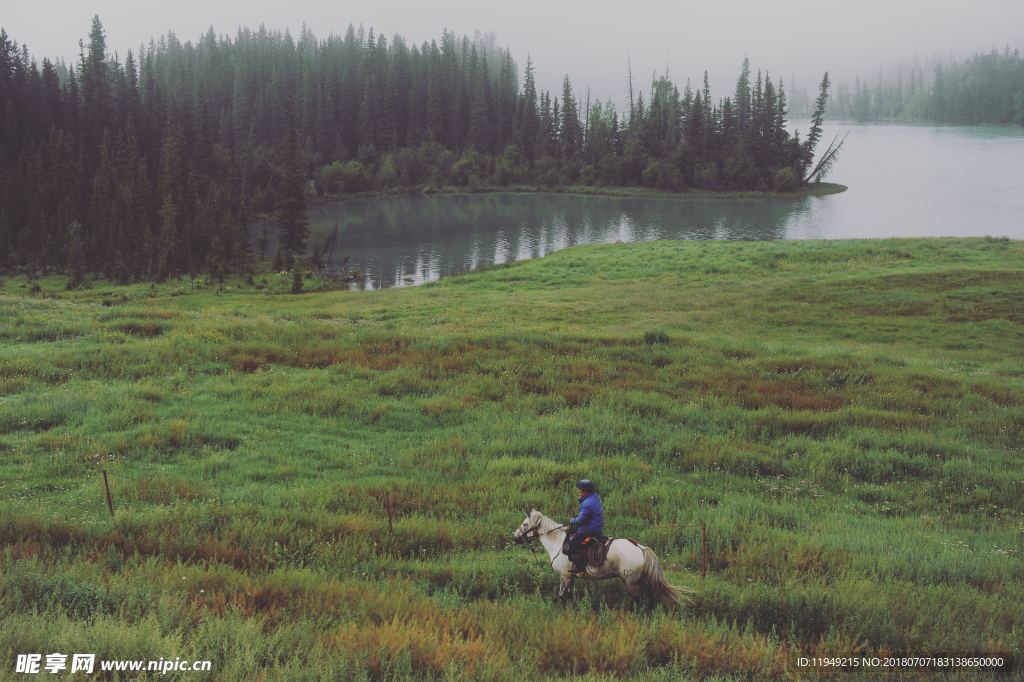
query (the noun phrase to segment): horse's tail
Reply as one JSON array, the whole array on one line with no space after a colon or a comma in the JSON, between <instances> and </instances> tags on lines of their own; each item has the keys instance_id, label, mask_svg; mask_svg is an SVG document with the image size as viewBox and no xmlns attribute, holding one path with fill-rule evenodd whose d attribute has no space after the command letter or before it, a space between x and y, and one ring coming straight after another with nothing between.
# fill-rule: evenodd
<instances>
[{"instance_id":1,"label":"horse's tail","mask_svg":"<svg viewBox=\"0 0 1024 682\"><path fill-rule=\"evenodd\" d=\"M667 580L656 555L650 548L642 547L644 558L644 564L642 570L643 581L651 597L667 605L681 605L689 603L692 590L671 584Z\"/></svg>"}]
</instances>

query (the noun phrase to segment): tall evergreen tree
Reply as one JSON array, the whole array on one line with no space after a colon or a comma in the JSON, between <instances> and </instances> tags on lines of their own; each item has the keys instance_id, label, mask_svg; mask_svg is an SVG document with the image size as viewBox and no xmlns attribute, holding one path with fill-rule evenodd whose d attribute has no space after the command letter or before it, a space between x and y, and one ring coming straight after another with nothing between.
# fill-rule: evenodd
<instances>
[{"instance_id":1,"label":"tall evergreen tree","mask_svg":"<svg viewBox=\"0 0 1024 682\"><path fill-rule=\"evenodd\" d=\"M567 160L572 160L579 154L582 141L578 108L569 77L566 75L563 80L562 103L560 129L561 157Z\"/></svg>"},{"instance_id":2,"label":"tall evergreen tree","mask_svg":"<svg viewBox=\"0 0 1024 682\"><path fill-rule=\"evenodd\" d=\"M523 94L519 101L516 124L518 144L524 151L531 164L536 155L538 131L540 127L538 111L538 98L534 76L534 70L531 59L528 55L525 76Z\"/></svg>"},{"instance_id":3,"label":"tall evergreen tree","mask_svg":"<svg viewBox=\"0 0 1024 682\"><path fill-rule=\"evenodd\" d=\"M750 63L749 58L745 57L742 63L741 72L735 90L734 102L735 106L738 129L742 132L744 132L750 127L752 99L750 80Z\"/></svg>"},{"instance_id":4,"label":"tall evergreen tree","mask_svg":"<svg viewBox=\"0 0 1024 682\"><path fill-rule=\"evenodd\" d=\"M810 170L816 148L822 134L822 128L830 83L827 71L825 73L819 85L819 91L811 121L811 125L802 150L802 157L800 165L801 178L805 177Z\"/></svg>"},{"instance_id":5,"label":"tall evergreen tree","mask_svg":"<svg viewBox=\"0 0 1024 682\"><path fill-rule=\"evenodd\" d=\"M98 147L111 115L111 83L109 78L106 51L106 43L104 30L98 16L93 16L89 38L88 52L83 53L81 71L81 86L83 101L83 130L89 159ZM91 169L91 165L86 166Z\"/></svg>"},{"instance_id":6,"label":"tall evergreen tree","mask_svg":"<svg viewBox=\"0 0 1024 682\"><path fill-rule=\"evenodd\" d=\"M184 205L186 201L186 186L184 162L182 148L183 144L181 128L176 121L172 121L166 131L160 154L161 164L159 191L161 205L159 215L159 229L150 270L152 276L162 280L183 273L186 264L183 256L185 232L184 227Z\"/></svg>"},{"instance_id":7,"label":"tall evergreen tree","mask_svg":"<svg viewBox=\"0 0 1024 682\"><path fill-rule=\"evenodd\" d=\"M305 211L304 175L299 164L295 129L293 125L289 127L287 139L284 174L282 180L282 198L279 216L279 247L282 264L285 269L291 269L297 256L304 256L308 234L308 222Z\"/></svg>"}]
</instances>

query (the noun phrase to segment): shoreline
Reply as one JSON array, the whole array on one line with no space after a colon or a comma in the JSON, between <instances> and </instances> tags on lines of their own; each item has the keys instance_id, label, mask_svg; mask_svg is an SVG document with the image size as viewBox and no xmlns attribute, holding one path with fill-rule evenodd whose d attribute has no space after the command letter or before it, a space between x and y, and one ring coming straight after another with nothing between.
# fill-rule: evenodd
<instances>
[{"instance_id":1,"label":"shoreline","mask_svg":"<svg viewBox=\"0 0 1024 682\"><path fill-rule=\"evenodd\" d=\"M618 198L646 198L680 200L706 200L729 199L752 200L805 198L811 196L824 196L845 192L849 187L836 183L816 183L791 192L757 191L716 191L704 190L666 191L639 187L619 186L602 187L598 186L574 185L561 188L548 188L532 186L526 186L470 188L441 188L434 192L421 192L425 194L454 194L511 193L565 194L584 196L602 196Z\"/></svg>"},{"instance_id":2,"label":"shoreline","mask_svg":"<svg viewBox=\"0 0 1024 682\"><path fill-rule=\"evenodd\" d=\"M821 182L806 186L791 192L757 191L714 191L704 190L664 191L640 187L622 186L597 186L575 185L556 188L530 185L486 186L475 187L459 186L404 188L394 188L339 195L322 195L309 200L307 209L362 200L418 196L451 196L489 194L552 194L622 198L662 199L681 201L797 199L838 194L848 190L848 186L837 183ZM276 220L273 215L262 213L253 217L252 225Z\"/></svg>"},{"instance_id":3,"label":"shoreline","mask_svg":"<svg viewBox=\"0 0 1024 682\"><path fill-rule=\"evenodd\" d=\"M852 119L831 119L825 118L823 124L868 126L875 125L902 125L920 127L959 128L982 128L986 127L1016 130L1024 129L1021 124L1011 123L979 122L975 123L959 123L931 121L922 119L911 120L891 119L883 119L859 121ZM808 119L799 119L805 121Z\"/></svg>"},{"instance_id":4,"label":"shoreline","mask_svg":"<svg viewBox=\"0 0 1024 682\"><path fill-rule=\"evenodd\" d=\"M66 290L68 274L57 271L43 273L34 280L42 286L35 295L27 291L31 280L22 272L0 270L0 299L87 301L101 301L107 306L154 298L204 295L216 292L217 286L205 273L193 277L171 278L162 282L143 280L135 282L116 282L100 277L87 277L87 285L73 290ZM892 236L833 239L784 240L768 240L751 242L777 250L779 243L793 244L792 249L810 248L806 245L818 244L817 248L863 248L869 244L889 248L904 247L912 249L923 243L937 244L940 249L944 243L957 241L967 245L1000 243L1017 244L1024 240L998 236L940 236L918 237ZM312 274L306 273L302 295L313 295L344 291L375 292L412 289L439 284L451 279L478 276L487 272L543 261L566 249L560 249L544 256L487 265L461 272L457 272L410 286L397 283L391 286L362 289L357 286L335 286ZM248 276L257 281L246 281L246 277L237 273L227 277L221 294L227 296L237 295L290 296L291 279L285 273L272 271L269 261L263 260L254 265ZM608 247L647 244L671 245L680 242L709 243L743 243L743 240L670 240L645 240L633 242L579 244L568 248Z\"/></svg>"}]
</instances>

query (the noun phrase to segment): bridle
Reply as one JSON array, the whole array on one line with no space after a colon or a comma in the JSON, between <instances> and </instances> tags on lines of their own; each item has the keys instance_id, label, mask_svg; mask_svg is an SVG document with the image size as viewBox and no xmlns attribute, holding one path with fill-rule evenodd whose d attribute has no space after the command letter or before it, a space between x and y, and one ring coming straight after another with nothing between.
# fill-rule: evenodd
<instances>
[{"instance_id":1,"label":"bridle","mask_svg":"<svg viewBox=\"0 0 1024 682\"><path fill-rule=\"evenodd\" d=\"M546 535L570 525L568 523L555 527L543 532L540 531L540 526L542 521L538 521L537 524L529 528L521 534L516 543L528 542L530 540L537 539L542 535ZM531 543L528 546L536 557L536 546ZM551 558L550 564L553 566L554 561L557 556L557 554Z\"/></svg>"},{"instance_id":2,"label":"bridle","mask_svg":"<svg viewBox=\"0 0 1024 682\"><path fill-rule=\"evenodd\" d=\"M540 531L541 521L538 521L536 525L532 526L520 535L520 540L525 541L539 538L542 535L546 535L566 527L569 525L568 523L557 526L543 532Z\"/></svg>"}]
</instances>

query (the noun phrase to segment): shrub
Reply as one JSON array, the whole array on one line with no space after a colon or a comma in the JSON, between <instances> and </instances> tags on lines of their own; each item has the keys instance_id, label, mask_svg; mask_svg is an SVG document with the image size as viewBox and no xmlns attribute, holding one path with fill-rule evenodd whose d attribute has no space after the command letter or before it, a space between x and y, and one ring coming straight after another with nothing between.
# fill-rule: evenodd
<instances>
[{"instance_id":1,"label":"shrub","mask_svg":"<svg viewBox=\"0 0 1024 682\"><path fill-rule=\"evenodd\" d=\"M781 192L792 191L798 188L801 183L791 168L782 168L775 172L773 178L773 190Z\"/></svg>"},{"instance_id":2,"label":"shrub","mask_svg":"<svg viewBox=\"0 0 1024 682\"><path fill-rule=\"evenodd\" d=\"M395 164L400 184L407 186L413 186L422 184L428 179L430 167L430 158L427 146L417 148L404 148L398 151L395 158Z\"/></svg>"},{"instance_id":3,"label":"shrub","mask_svg":"<svg viewBox=\"0 0 1024 682\"><path fill-rule=\"evenodd\" d=\"M717 189L719 185L719 170L718 165L714 162L710 162L697 170L694 177L694 184L699 187L710 190Z\"/></svg>"},{"instance_id":4,"label":"shrub","mask_svg":"<svg viewBox=\"0 0 1024 682\"><path fill-rule=\"evenodd\" d=\"M328 165L321 167L316 176L315 185L320 194L328 193L343 194L363 192L371 189L373 184L372 179L365 171L363 165L358 161L353 160L346 163L336 161Z\"/></svg>"},{"instance_id":5,"label":"shrub","mask_svg":"<svg viewBox=\"0 0 1024 682\"><path fill-rule=\"evenodd\" d=\"M563 185L571 185L576 183L579 178L579 168L573 163L568 163L559 170L559 183Z\"/></svg>"},{"instance_id":6,"label":"shrub","mask_svg":"<svg viewBox=\"0 0 1024 682\"><path fill-rule=\"evenodd\" d=\"M534 175L536 184L547 187L557 187L559 182L557 161L548 155L537 159L534 164Z\"/></svg>"},{"instance_id":7,"label":"shrub","mask_svg":"<svg viewBox=\"0 0 1024 682\"><path fill-rule=\"evenodd\" d=\"M737 156L726 159L722 173L722 179L725 187L732 189L744 189L752 187L756 181L757 177L757 171L749 157L742 153Z\"/></svg>"},{"instance_id":8,"label":"shrub","mask_svg":"<svg viewBox=\"0 0 1024 682\"><path fill-rule=\"evenodd\" d=\"M623 158L618 165L619 174L615 184L627 186L639 185L642 184L644 171L648 166L648 157L643 152L637 151L633 151Z\"/></svg>"},{"instance_id":9,"label":"shrub","mask_svg":"<svg viewBox=\"0 0 1024 682\"><path fill-rule=\"evenodd\" d=\"M393 187L397 185L399 177L396 166L395 155L388 153L383 156L379 165L377 176L377 186L383 188Z\"/></svg>"},{"instance_id":10,"label":"shrub","mask_svg":"<svg viewBox=\"0 0 1024 682\"><path fill-rule=\"evenodd\" d=\"M609 155L600 159L597 165L596 172L596 178L598 183L610 186L619 184L621 182L622 170L622 164L620 159L615 156Z\"/></svg>"},{"instance_id":11,"label":"shrub","mask_svg":"<svg viewBox=\"0 0 1024 682\"><path fill-rule=\"evenodd\" d=\"M470 148L462 154L459 160L455 162L452 168L452 179L457 186L481 187L486 185L491 175L493 157L480 153Z\"/></svg>"},{"instance_id":12,"label":"shrub","mask_svg":"<svg viewBox=\"0 0 1024 682\"><path fill-rule=\"evenodd\" d=\"M433 181L436 186L442 187L453 182L454 175L453 168L456 161L456 157L454 153L449 150L440 150L435 157L433 175Z\"/></svg>"},{"instance_id":13,"label":"shrub","mask_svg":"<svg viewBox=\"0 0 1024 682\"><path fill-rule=\"evenodd\" d=\"M528 167L519 147L515 145L508 145L495 163L494 180L497 185L506 185L521 182L528 176Z\"/></svg>"},{"instance_id":14,"label":"shrub","mask_svg":"<svg viewBox=\"0 0 1024 682\"><path fill-rule=\"evenodd\" d=\"M648 345L661 344L668 344L669 340L667 333L661 330L653 330L645 332L644 337L644 343Z\"/></svg>"},{"instance_id":15,"label":"shrub","mask_svg":"<svg viewBox=\"0 0 1024 682\"><path fill-rule=\"evenodd\" d=\"M642 181L645 186L651 187L662 190L676 190L681 189L683 185L681 173L677 167L669 162L661 160L650 161L642 175Z\"/></svg>"}]
</instances>

